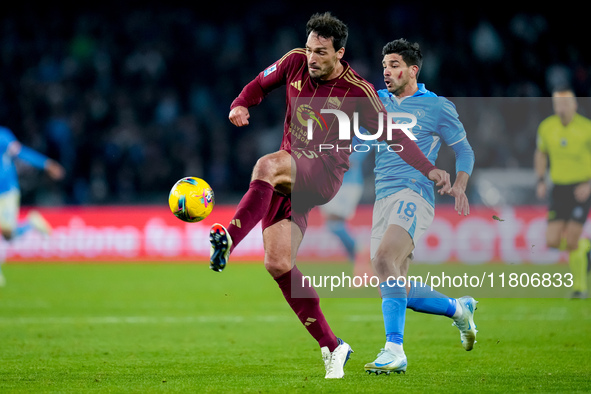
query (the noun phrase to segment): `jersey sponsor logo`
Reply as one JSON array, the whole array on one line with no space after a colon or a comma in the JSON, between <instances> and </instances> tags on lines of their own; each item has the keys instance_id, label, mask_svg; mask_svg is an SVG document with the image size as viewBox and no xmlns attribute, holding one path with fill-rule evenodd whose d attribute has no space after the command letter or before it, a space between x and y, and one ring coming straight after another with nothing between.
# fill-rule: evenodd
<instances>
[{"instance_id":1,"label":"jersey sponsor logo","mask_svg":"<svg viewBox=\"0 0 591 394\"><path fill-rule=\"evenodd\" d=\"M267 77L270 74L276 71L277 69L277 64L273 64L273 65L266 69L263 74L265 76L263 77Z\"/></svg>"}]
</instances>

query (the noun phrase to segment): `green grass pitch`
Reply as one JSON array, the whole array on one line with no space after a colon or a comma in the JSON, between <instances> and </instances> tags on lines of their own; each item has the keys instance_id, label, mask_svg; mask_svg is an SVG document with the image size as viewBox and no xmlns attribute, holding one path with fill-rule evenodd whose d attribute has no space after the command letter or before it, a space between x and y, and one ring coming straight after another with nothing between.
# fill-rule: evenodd
<instances>
[{"instance_id":1,"label":"green grass pitch","mask_svg":"<svg viewBox=\"0 0 591 394\"><path fill-rule=\"evenodd\" d=\"M322 300L323 310L335 333L350 343L355 352L346 367L344 380L325 381L320 350L285 302L279 289L260 264L232 264L221 274L210 271L205 264L127 264L87 265L8 264L2 267L8 282L0 293L0 392L188 392L444 392L591 392L591 300L481 298L475 318L479 333L474 350L466 353L461 346L458 331L447 318L408 311L404 345L409 364L406 375L366 375L362 365L373 360L385 341L379 298L328 298Z\"/></svg>"}]
</instances>

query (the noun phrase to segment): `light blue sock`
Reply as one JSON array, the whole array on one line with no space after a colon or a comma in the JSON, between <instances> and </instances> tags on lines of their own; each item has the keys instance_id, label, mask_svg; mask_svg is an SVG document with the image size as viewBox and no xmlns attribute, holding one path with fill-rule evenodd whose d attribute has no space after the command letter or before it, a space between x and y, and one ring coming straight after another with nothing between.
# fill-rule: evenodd
<instances>
[{"instance_id":1,"label":"light blue sock","mask_svg":"<svg viewBox=\"0 0 591 394\"><path fill-rule=\"evenodd\" d=\"M327 220L326 224L330 231L338 237L344 246L347 252L349 260L354 261L355 259L355 241L350 234L344 221L336 220Z\"/></svg>"},{"instance_id":2,"label":"light blue sock","mask_svg":"<svg viewBox=\"0 0 591 394\"><path fill-rule=\"evenodd\" d=\"M448 317L452 317L456 310L456 300L446 296L431 288L431 287L420 282L409 281L410 285L410 289L408 295L407 308L411 309L418 312L439 315L443 315Z\"/></svg>"},{"instance_id":3,"label":"light blue sock","mask_svg":"<svg viewBox=\"0 0 591 394\"><path fill-rule=\"evenodd\" d=\"M395 343L399 345L403 345L403 339L406 311L407 298L405 286L399 287L396 281L382 282L380 285L382 297L382 309L386 334L387 341Z\"/></svg>"}]
</instances>

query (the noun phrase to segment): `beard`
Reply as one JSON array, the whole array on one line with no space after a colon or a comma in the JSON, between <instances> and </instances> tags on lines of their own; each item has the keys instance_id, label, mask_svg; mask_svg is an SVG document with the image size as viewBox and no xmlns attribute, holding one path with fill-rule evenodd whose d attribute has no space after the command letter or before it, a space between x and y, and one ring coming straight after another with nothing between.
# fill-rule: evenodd
<instances>
[{"instance_id":1,"label":"beard","mask_svg":"<svg viewBox=\"0 0 591 394\"><path fill-rule=\"evenodd\" d=\"M335 67L318 68L314 68L314 69L309 66L308 67L308 71L312 79L318 80L323 78L329 75L333 72L334 68Z\"/></svg>"}]
</instances>

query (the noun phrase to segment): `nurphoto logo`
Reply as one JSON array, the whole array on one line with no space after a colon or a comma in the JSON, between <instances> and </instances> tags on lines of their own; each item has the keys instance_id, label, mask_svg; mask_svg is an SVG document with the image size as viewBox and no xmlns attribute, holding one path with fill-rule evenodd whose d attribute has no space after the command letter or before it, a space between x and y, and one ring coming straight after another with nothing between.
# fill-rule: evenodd
<instances>
[{"instance_id":1,"label":"nurphoto logo","mask_svg":"<svg viewBox=\"0 0 591 394\"><path fill-rule=\"evenodd\" d=\"M417 139L411 130L417 123L417 119L415 115L402 112L388 112L386 119L387 126L384 128L384 117L382 113L377 114L378 127L377 131L373 134L364 129L359 127L359 114L355 111L352 116L353 122L353 127L351 127L350 117L343 111L335 109L322 109L318 112L311 109L310 107L302 108L298 108L297 115L301 123L305 123L307 127L307 137L309 141L313 140L315 124L321 130L328 129L327 122L322 114L331 114L335 116L338 123L339 137L339 141L351 141L353 137L352 133L361 141L377 141L382 135L385 129L387 140L392 140L392 130L399 129L411 140L416 141ZM318 150L323 151L335 149L337 150L360 151L365 152L374 147L379 151L383 149L393 152L402 152L403 146L399 144L390 144L385 147L383 144L376 143L371 145L365 144L352 144L345 146L326 143L318 144ZM307 120L302 119L304 112L307 116ZM407 119L409 120L401 123L400 119Z\"/></svg>"}]
</instances>

